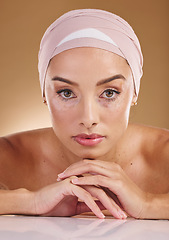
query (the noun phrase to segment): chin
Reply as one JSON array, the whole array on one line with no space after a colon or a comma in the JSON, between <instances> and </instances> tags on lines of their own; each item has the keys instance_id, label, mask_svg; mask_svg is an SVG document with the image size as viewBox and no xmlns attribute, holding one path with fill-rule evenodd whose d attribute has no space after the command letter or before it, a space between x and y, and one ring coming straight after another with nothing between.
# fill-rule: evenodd
<instances>
[{"instance_id":1,"label":"chin","mask_svg":"<svg viewBox=\"0 0 169 240\"><path fill-rule=\"evenodd\" d=\"M96 150L92 150L84 151L82 153L82 150L79 154L77 153L76 155L81 158L84 159L95 160L95 159L99 160L101 157L105 156L107 152L103 152L98 150L99 149L94 149Z\"/></svg>"}]
</instances>

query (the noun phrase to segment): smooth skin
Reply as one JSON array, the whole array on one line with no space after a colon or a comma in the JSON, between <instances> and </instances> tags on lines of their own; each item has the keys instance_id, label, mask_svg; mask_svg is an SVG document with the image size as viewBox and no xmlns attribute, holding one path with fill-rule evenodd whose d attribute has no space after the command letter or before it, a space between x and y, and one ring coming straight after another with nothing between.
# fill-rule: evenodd
<instances>
[{"instance_id":1,"label":"smooth skin","mask_svg":"<svg viewBox=\"0 0 169 240\"><path fill-rule=\"evenodd\" d=\"M168 130L139 125L128 124L130 109L138 98L135 94L131 70L125 59L107 51L95 48L77 48L60 53L51 60L45 79L44 99L49 110L52 123L52 128L30 131L7 136L0 139L0 181L1 185L0 198L0 214L18 214L52 216L71 216L91 211L99 218L105 218L101 210L105 209L116 218L126 218L126 213L131 216L137 218L169 219L169 134ZM79 144L74 137L81 133L90 134L96 133L104 137L101 142L92 146L86 146Z\"/></svg>"}]
</instances>

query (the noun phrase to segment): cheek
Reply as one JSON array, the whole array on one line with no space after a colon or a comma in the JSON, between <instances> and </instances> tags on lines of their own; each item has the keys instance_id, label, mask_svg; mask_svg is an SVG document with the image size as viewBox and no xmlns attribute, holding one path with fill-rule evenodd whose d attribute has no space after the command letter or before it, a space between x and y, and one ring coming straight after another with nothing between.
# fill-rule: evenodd
<instances>
[{"instance_id":1,"label":"cheek","mask_svg":"<svg viewBox=\"0 0 169 240\"><path fill-rule=\"evenodd\" d=\"M120 108L109 109L109 113L108 111L106 115L105 113L104 120L105 124L109 125L112 128L116 130L116 128L120 126L124 128L126 128L127 124L128 124L129 112L129 111L125 109L121 106L118 107Z\"/></svg>"},{"instance_id":2,"label":"cheek","mask_svg":"<svg viewBox=\"0 0 169 240\"><path fill-rule=\"evenodd\" d=\"M69 122L73 123L75 118L76 118L76 114L75 113L69 103L68 105L67 102L62 102L59 100L53 99L48 103L48 107L51 117L53 127L54 126L58 128L60 127L58 126L65 126L62 128L70 126Z\"/></svg>"},{"instance_id":3,"label":"cheek","mask_svg":"<svg viewBox=\"0 0 169 240\"><path fill-rule=\"evenodd\" d=\"M111 128L115 128L121 126L122 128L126 128L128 124L130 110L131 100L131 95L129 94L125 94L122 98L122 96L116 101L112 104L109 104L108 108L107 106L107 111L105 111L103 116L102 117L107 124L111 126Z\"/></svg>"}]
</instances>

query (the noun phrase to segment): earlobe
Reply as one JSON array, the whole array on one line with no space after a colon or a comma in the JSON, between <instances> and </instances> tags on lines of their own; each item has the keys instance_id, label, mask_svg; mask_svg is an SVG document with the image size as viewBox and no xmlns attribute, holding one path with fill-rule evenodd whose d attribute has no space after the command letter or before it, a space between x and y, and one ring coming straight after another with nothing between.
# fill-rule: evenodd
<instances>
[{"instance_id":1,"label":"earlobe","mask_svg":"<svg viewBox=\"0 0 169 240\"><path fill-rule=\"evenodd\" d=\"M45 97L44 99L43 97L43 102L46 106L47 104Z\"/></svg>"},{"instance_id":2,"label":"earlobe","mask_svg":"<svg viewBox=\"0 0 169 240\"><path fill-rule=\"evenodd\" d=\"M137 104L137 96L134 94L132 101L131 106L136 106Z\"/></svg>"}]
</instances>

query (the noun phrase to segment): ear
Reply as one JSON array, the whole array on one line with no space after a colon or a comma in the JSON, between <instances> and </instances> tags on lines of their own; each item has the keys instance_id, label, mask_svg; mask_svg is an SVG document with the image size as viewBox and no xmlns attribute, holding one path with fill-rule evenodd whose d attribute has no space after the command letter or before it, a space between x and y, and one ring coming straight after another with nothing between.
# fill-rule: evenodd
<instances>
[{"instance_id":1,"label":"ear","mask_svg":"<svg viewBox=\"0 0 169 240\"><path fill-rule=\"evenodd\" d=\"M43 102L46 106L47 104L46 99L47 98L43 97Z\"/></svg>"},{"instance_id":2,"label":"ear","mask_svg":"<svg viewBox=\"0 0 169 240\"><path fill-rule=\"evenodd\" d=\"M137 100L138 98L136 94L134 92L133 100L132 98L131 106L133 106L137 105Z\"/></svg>"}]
</instances>

